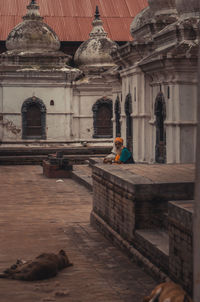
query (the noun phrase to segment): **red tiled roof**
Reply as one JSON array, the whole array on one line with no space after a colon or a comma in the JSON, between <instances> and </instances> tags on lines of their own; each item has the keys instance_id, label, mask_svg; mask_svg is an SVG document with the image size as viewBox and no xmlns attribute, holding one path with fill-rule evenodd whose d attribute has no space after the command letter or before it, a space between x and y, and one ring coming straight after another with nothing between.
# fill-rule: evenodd
<instances>
[{"instance_id":1,"label":"red tiled roof","mask_svg":"<svg viewBox=\"0 0 200 302\"><path fill-rule=\"evenodd\" d=\"M92 28L91 24L95 10L96 5L98 5L102 19L104 22L104 27L111 39L117 41L127 41L132 39L129 32L130 25L133 19L142 9L148 5L147 0L36 0L40 7L40 13L44 18L44 22L50 25L57 34L61 41L83 41L88 39L88 35ZM22 21L21 17L26 14L26 7L30 2L30 0L0 0L0 40L5 40L13 27Z\"/></svg>"}]
</instances>

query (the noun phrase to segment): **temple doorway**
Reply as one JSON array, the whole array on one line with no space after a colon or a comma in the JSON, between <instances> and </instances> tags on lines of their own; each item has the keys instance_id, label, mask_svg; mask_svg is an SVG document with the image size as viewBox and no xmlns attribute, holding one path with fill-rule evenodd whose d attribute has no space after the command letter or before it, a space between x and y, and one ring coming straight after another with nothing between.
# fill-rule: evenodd
<instances>
[{"instance_id":1,"label":"temple doorway","mask_svg":"<svg viewBox=\"0 0 200 302\"><path fill-rule=\"evenodd\" d=\"M127 147L132 153L133 151L133 123L131 113L132 115L132 99L131 94L128 94L125 101L125 105L126 123L126 141Z\"/></svg>"},{"instance_id":2,"label":"temple doorway","mask_svg":"<svg viewBox=\"0 0 200 302\"><path fill-rule=\"evenodd\" d=\"M25 139L45 139L46 137L46 108L43 102L39 99L35 97L27 99L23 104L22 107L22 138Z\"/></svg>"},{"instance_id":3,"label":"temple doorway","mask_svg":"<svg viewBox=\"0 0 200 302\"><path fill-rule=\"evenodd\" d=\"M116 121L115 133L116 137L120 137L121 135L121 130L120 117L121 109L120 111L120 106L119 97L117 97L115 104L115 123Z\"/></svg>"},{"instance_id":4,"label":"temple doorway","mask_svg":"<svg viewBox=\"0 0 200 302\"><path fill-rule=\"evenodd\" d=\"M155 103L156 128L156 137L155 156L155 161L158 163L165 163L166 161L166 132L165 128L164 121L166 118L166 106L164 96L162 92L161 92L157 95Z\"/></svg>"}]
</instances>

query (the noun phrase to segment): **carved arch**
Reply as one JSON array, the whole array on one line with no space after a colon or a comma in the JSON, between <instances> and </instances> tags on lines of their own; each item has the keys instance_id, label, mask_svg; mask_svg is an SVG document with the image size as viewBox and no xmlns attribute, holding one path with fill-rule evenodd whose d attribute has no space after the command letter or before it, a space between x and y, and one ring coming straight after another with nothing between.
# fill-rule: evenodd
<instances>
[{"instance_id":1,"label":"carved arch","mask_svg":"<svg viewBox=\"0 0 200 302\"><path fill-rule=\"evenodd\" d=\"M46 139L46 107L42 100L36 97L32 97L25 100L23 104L21 109L22 117L22 139ZM39 109L40 115L40 120L41 130L39 134L40 135L29 135L27 127L28 127L28 121L27 119L28 113L31 109L33 107Z\"/></svg>"},{"instance_id":2,"label":"carved arch","mask_svg":"<svg viewBox=\"0 0 200 302\"><path fill-rule=\"evenodd\" d=\"M94 104L92 108L93 114L93 122L94 132L93 137L96 138L112 138L113 136L113 126L112 119L113 115L112 106L112 100L110 99L105 98L101 98Z\"/></svg>"}]
</instances>

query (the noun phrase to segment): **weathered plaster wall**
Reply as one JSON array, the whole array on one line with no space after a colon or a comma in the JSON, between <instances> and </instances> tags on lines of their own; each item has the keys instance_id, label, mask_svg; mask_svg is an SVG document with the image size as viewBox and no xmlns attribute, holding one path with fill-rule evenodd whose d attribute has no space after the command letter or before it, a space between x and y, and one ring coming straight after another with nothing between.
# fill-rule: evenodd
<instances>
[{"instance_id":1,"label":"weathered plaster wall","mask_svg":"<svg viewBox=\"0 0 200 302\"><path fill-rule=\"evenodd\" d=\"M150 151L150 147L151 139L153 136L149 122L150 118L150 86L146 83L148 83L148 79L146 79L144 74L139 67L134 67L129 68L121 73L122 79L122 100L123 98L122 107L122 134L125 139L126 144L126 122L125 105L126 97L130 92L132 99L132 112L131 116L133 120L133 154L135 161L140 162L148 162L152 161L152 155Z\"/></svg>"},{"instance_id":2,"label":"weathered plaster wall","mask_svg":"<svg viewBox=\"0 0 200 302\"><path fill-rule=\"evenodd\" d=\"M107 86L101 79L98 85L90 84L83 86L77 85L73 92L73 100L72 104L73 110L72 108L73 114L73 135L74 139L89 140L93 139L94 130L93 123L93 112L92 107L99 99L104 98L112 99L112 86Z\"/></svg>"},{"instance_id":3,"label":"weathered plaster wall","mask_svg":"<svg viewBox=\"0 0 200 302\"><path fill-rule=\"evenodd\" d=\"M70 120L71 110L70 106L71 100L71 88L67 87L51 87L50 85L42 87L42 85L25 85L21 84L21 85L17 87L13 85L5 85L2 87L3 93L3 104L2 108L4 120L3 123L3 140L21 140L22 130L21 132L22 124L21 109L24 102L27 99L34 96L42 100L46 107L46 127L47 139L52 140L64 140L71 139L70 132ZM49 105L51 100L55 101L54 102L54 106Z\"/></svg>"}]
</instances>

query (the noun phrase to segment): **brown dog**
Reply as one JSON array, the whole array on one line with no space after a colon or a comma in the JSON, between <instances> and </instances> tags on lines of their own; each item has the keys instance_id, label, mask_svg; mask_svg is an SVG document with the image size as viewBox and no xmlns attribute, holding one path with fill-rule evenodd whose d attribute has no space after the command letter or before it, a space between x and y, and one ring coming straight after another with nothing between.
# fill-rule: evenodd
<instances>
[{"instance_id":1,"label":"brown dog","mask_svg":"<svg viewBox=\"0 0 200 302\"><path fill-rule=\"evenodd\" d=\"M16 264L12 265L11 267L7 269L1 274L0 273L0 278L16 279L17 280L31 281L40 280L56 276L59 270L60 270L72 265L72 263L70 263L68 258L64 250L59 250L61 251L57 254L45 253L40 255L33 260L27 261L17 260Z\"/></svg>"},{"instance_id":2,"label":"brown dog","mask_svg":"<svg viewBox=\"0 0 200 302\"><path fill-rule=\"evenodd\" d=\"M161 285L156 286L154 290L151 293L151 294L143 299L143 302L192 302L191 298L190 298L184 290L179 285L172 282L166 282L164 283L159 284Z\"/></svg>"}]
</instances>

